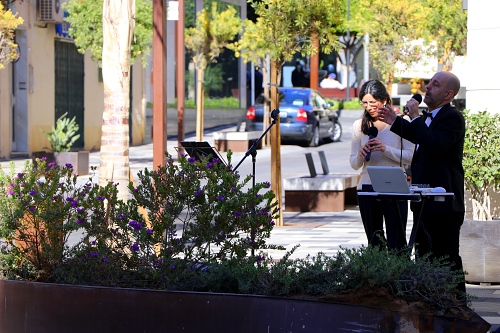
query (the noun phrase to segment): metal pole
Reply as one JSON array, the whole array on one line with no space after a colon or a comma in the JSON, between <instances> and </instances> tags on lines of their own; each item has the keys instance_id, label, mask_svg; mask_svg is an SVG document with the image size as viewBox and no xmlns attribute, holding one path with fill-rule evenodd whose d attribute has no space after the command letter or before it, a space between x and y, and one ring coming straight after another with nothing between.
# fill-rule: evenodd
<instances>
[{"instance_id":1,"label":"metal pole","mask_svg":"<svg viewBox=\"0 0 500 333\"><path fill-rule=\"evenodd\" d=\"M346 101L350 101L350 49L350 29L348 25L347 29L347 33L346 54L346 61L347 73L347 77L346 84L347 82L346 97ZM350 15L350 0L348 0L347 3L347 22L349 25Z\"/></svg>"}]
</instances>

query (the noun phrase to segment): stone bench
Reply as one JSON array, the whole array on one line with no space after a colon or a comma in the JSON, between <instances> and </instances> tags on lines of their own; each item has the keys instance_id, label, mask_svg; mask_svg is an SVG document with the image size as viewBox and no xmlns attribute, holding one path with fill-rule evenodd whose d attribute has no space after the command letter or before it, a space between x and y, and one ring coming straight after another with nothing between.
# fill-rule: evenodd
<instances>
[{"instance_id":1,"label":"stone bench","mask_svg":"<svg viewBox=\"0 0 500 333\"><path fill-rule=\"evenodd\" d=\"M285 192L285 210L293 212L343 212L348 205L357 205L356 187L359 179L359 174L323 174L315 177L305 176L289 178L284 179L283 184L283 188Z\"/></svg>"},{"instance_id":2,"label":"stone bench","mask_svg":"<svg viewBox=\"0 0 500 333\"><path fill-rule=\"evenodd\" d=\"M317 174L313 159L312 152L304 153L309 171L309 175L284 179L283 184L283 188L285 192L285 210L295 212L343 212L346 205L357 205L357 196L356 189L359 179L359 174L352 174L330 173L326 157L324 151L317 151L323 172L322 176Z\"/></svg>"},{"instance_id":3,"label":"stone bench","mask_svg":"<svg viewBox=\"0 0 500 333\"><path fill-rule=\"evenodd\" d=\"M228 150L235 152L247 152L252 145L254 140L257 140L262 134L262 132L258 131L241 132L227 131L221 131L219 132L214 132L213 136L214 140L214 145L217 150L221 152L225 152ZM261 142L259 142L257 149L261 149Z\"/></svg>"}]
</instances>

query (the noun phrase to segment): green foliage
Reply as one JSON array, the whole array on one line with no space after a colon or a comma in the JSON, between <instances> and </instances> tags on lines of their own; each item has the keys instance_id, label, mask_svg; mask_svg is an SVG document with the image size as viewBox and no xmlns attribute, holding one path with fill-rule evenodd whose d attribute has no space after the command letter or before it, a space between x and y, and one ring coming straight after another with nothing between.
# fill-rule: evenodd
<instances>
[{"instance_id":1,"label":"green foliage","mask_svg":"<svg viewBox=\"0 0 500 333\"><path fill-rule=\"evenodd\" d=\"M342 300L341 296L359 293L360 297L369 292L384 290L393 298L409 302L423 301L434 307L438 313L443 314L453 308L466 306L457 299L456 285L464 278L450 269L449 263L443 260L429 261L427 257L411 260L406 252L388 251L379 247L362 247L358 249L349 249L341 248L337 255L330 257L323 253L299 259L290 259L297 246L278 260L262 255L229 260L208 265L195 273L191 272L182 279L177 279L176 290L212 292L276 296Z\"/></svg>"},{"instance_id":2,"label":"green foliage","mask_svg":"<svg viewBox=\"0 0 500 333\"><path fill-rule=\"evenodd\" d=\"M341 46L336 35L336 29L343 21L343 1L337 0L264 0L262 1L252 1L255 12L260 18L256 24L259 30L248 35L249 41L242 41L243 45L250 45L255 42L269 50L270 57L281 67L286 61L291 61L296 53L312 55L318 51L312 39L317 39L322 48L323 52L328 53ZM247 47L251 53L251 48Z\"/></svg>"},{"instance_id":3,"label":"green foliage","mask_svg":"<svg viewBox=\"0 0 500 333\"><path fill-rule=\"evenodd\" d=\"M241 30L241 22L235 8L231 6L227 7L224 11L220 11L216 2L214 2L210 10L202 9L198 15L195 27L185 29L185 46L192 58L196 69L203 71L207 68L208 64L214 62L224 48L234 49L234 44L233 40Z\"/></svg>"},{"instance_id":4,"label":"green foliage","mask_svg":"<svg viewBox=\"0 0 500 333\"><path fill-rule=\"evenodd\" d=\"M70 24L69 34L74 37L75 43L80 53L84 53L89 49L93 60L101 64L103 47L103 31L102 27L103 11L103 0L70 0L66 3L62 5L68 10L69 15L67 19ZM136 10L134 30L134 36L131 47L131 61L133 62L137 57L149 54L151 47L153 26L152 17L152 2L147 0L136 0ZM147 57L143 56L141 60L144 66L147 64Z\"/></svg>"},{"instance_id":5,"label":"green foliage","mask_svg":"<svg viewBox=\"0 0 500 333\"><path fill-rule=\"evenodd\" d=\"M221 91L223 87L224 80L223 79L223 75L224 73L221 64L215 64L207 67L204 77L205 96L210 96L211 91Z\"/></svg>"},{"instance_id":6,"label":"green foliage","mask_svg":"<svg viewBox=\"0 0 500 333\"><path fill-rule=\"evenodd\" d=\"M70 253L70 249L67 243L70 234L80 228L82 216L90 216L98 223L106 213L105 205L99 196L111 198L117 194L111 186L104 188L94 187L90 182L81 187L77 187L77 177L73 174L72 165L60 167L53 163L47 165L45 161L38 160L38 166L34 168L31 162L27 162L23 172L15 174L13 163L9 174L0 169L0 236L4 242L1 248L1 259L3 270L3 275L13 279L19 277L30 280L49 281L53 278L55 268L61 265Z\"/></svg>"},{"instance_id":7,"label":"green foliage","mask_svg":"<svg viewBox=\"0 0 500 333\"><path fill-rule=\"evenodd\" d=\"M277 261L263 251L282 248L267 243L278 211L274 194L268 190L270 183L259 183L247 190L251 175L239 180L240 175L213 158L198 161L182 156L177 164L168 154L166 166L150 171L140 172L138 186L129 185L131 197L125 202L117 198L117 184L110 183L103 187L93 183L92 178L83 181L74 176L70 165L62 167L39 160L37 169L28 161L22 173L15 173L13 163L9 174L0 169L0 236L3 240L0 250L0 274L3 278L74 284L267 295L272 296L295 296L315 298L338 296L369 290L386 290L392 297L410 302L426 301L443 313L452 307L463 306L457 298L456 287L461 277L443 260L430 262L427 257L412 260L407 249L400 252L370 246L357 249L341 249L336 256L329 257L322 253L299 259L291 259L294 248Z\"/></svg>"},{"instance_id":8,"label":"green foliage","mask_svg":"<svg viewBox=\"0 0 500 333\"><path fill-rule=\"evenodd\" d=\"M475 113L465 110L463 112L466 123L466 132L464 144L463 164L465 176L465 185L467 190L471 193L473 201L473 211L474 219L483 220L491 220L490 199L488 192L490 188L497 189L500 184L500 156L498 153L500 150L500 115L484 111Z\"/></svg>"},{"instance_id":9,"label":"green foliage","mask_svg":"<svg viewBox=\"0 0 500 333\"><path fill-rule=\"evenodd\" d=\"M23 278L32 280L105 285L136 285L145 279L153 286L165 284L165 273L173 280L186 270L198 270L198 265L245 257L260 249L273 249L278 247L266 244L278 212L274 195L269 189L270 183L259 183L245 191L251 176L241 181L239 175L216 159L198 161L183 156L177 164L167 155L167 165L156 170L139 172L139 185L135 188L129 184L131 198L126 201L117 199L117 184L109 184L103 187L93 183L92 178L83 183L74 176L70 164L63 167L37 160L37 168L28 161L22 173L15 173L13 167L9 175L0 170L0 235L5 241L1 249L0 259L3 275L12 278ZM67 241L71 233L80 241L71 244Z\"/></svg>"},{"instance_id":10,"label":"green foliage","mask_svg":"<svg viewBox=\"0 0 500 333\"><path fill-rule=\"evenodd\" d=\"M51 132L42 131L49 141L50 148L44 147L49 150L53 152L65 152L69 151L74 143L81 135L76 133L78 133L79 127L76 121L76 117L71 118L73 119L66 118L67 113L64 113L56 122L56 127L53 126Z\"/></svg>"}]
</instances>

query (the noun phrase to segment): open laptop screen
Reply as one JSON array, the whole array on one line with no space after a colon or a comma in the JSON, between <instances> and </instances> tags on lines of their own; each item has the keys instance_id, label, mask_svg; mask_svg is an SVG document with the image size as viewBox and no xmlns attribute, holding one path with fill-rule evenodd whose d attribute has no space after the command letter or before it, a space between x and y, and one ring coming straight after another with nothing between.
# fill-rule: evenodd
<instances>
[{"instance_id":1,"label":"open laptop screen","mask_svg":"<svg viewBox=\"0 0 500 333\"><path fill-rule=\"evenodd\" d=\"M381 193L410 193L409 186L407 182L407 177L402 168L397 166L367 166L367 171L371 180L374 191Z\"/></svg>"}]
</instances>

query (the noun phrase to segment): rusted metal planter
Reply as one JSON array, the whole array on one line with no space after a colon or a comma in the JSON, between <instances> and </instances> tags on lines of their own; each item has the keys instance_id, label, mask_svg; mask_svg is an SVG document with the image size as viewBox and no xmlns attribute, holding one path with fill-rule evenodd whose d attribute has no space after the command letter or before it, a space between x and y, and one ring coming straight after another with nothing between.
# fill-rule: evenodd
<instances>
[{"instance_id":1,"label":"rusted metal planter","mask_svg":"<svg viewBox=\"0 0 500 333\"><path fill-rule=\"evenodd\" d=\"M0 280L0 295L2 302L0 309L0 332L6 333L31 332L94 332L237 332L241 333L270 332L408 332L486 332L491 326L478 316L472 322L461 319L442 317L427 317L417 313L404 315L393 311L363 306L307 300L245 295L181 292L75 286Z\"/></svg>"}]
</instances>

